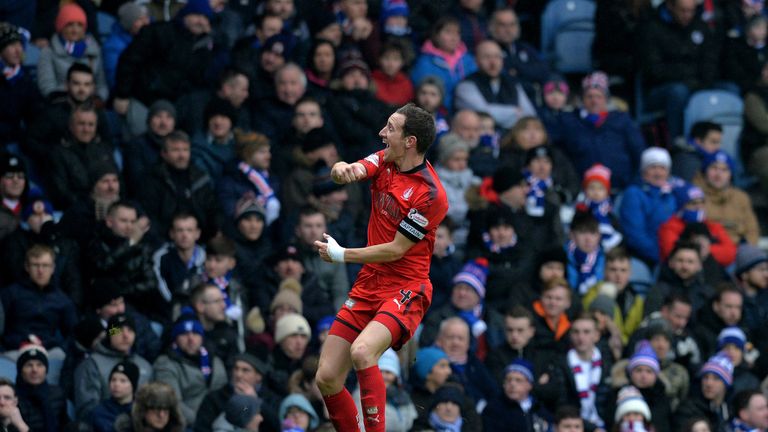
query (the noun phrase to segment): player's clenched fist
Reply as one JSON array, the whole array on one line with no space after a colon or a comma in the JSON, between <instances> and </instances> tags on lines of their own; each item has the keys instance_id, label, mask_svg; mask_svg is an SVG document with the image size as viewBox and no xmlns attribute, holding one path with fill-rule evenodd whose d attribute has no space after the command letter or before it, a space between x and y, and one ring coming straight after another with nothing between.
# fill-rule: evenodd
<instances>
[{"instance_id":1,"label":"player's clenched fist","mask_svg":"<svg viewBox=\"0 0 768 432\"><path fill-rule=\"evenodd\" d=\"M338 162L333 167L331 171L331 177L333 181L339 184L346 184L363 179L367 174L365 168L359 163L355 163L349 164L345 162Z\"/></svg>"}]
</instances>

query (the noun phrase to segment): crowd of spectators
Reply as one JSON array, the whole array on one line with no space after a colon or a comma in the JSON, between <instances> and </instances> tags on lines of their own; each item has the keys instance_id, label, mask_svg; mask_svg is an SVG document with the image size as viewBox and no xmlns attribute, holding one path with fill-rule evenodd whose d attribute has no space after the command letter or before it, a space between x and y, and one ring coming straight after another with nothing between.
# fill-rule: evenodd
<instances>
[{"instance_id":1,"label":"crowd of spectators","mask_svg":"<svg viewBox=\"0 0 768 432\"><path fill-rule=\"evenodd\" d=\"M564 0L9 0L0 3L0 431L332 431L315 378L320 347L361 266L321 261L313 244L327 233L349 248L366 245L371 196L365 184L338 185L329 178L334 162L360 160L381 147L380 131L395 108L412 102L434 115L438 137L427 152L447 192L450 210L437 230L431 266L432 303L418 333L401 351L386 351L378 364L387 387L387 431L664 432L768 431L768 254L757 246L762 231L751 198L768 194L768 12L762 0L595 0L593 71L566 75L539 49L543 9ZM730 92L744 100L744 128L739 155L725 147L723 125L703 120L684 131L684 109L692 94L707 88ZM664 113L644 134L629 107L637 84L649 109ZM354 375L346 385L359 401ZM751 175L749 193L739 186Z\"/></svg>"}]
</instances>

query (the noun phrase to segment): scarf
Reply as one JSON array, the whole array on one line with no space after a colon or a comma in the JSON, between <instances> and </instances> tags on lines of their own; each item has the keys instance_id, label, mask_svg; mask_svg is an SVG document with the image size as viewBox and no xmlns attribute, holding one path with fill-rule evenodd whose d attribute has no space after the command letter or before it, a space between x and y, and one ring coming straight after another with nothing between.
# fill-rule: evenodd
<instances>
[{"instance_id":1,"label":"scarf","mask_svg":"<svg viewBox=\"0 0 768 432\"><path fill-rule=\"evenodd\" d=\"M607 111L601 112L596 114L592 114L582 109L581 112L581 117L586 120L590 123L596 128L601 127L606 121L609 114Z\"/></svg>"},{"instance_id":2,"label":"scarf","mask_svg":"<svg viewBox=\"0 0 768 432\"><path fill-rule=\"evenodd\" d=\"M519 404L524 413L528 413L532 407L533 403L533 399L530 395L527 398L522 401L519 402Z\"/></svg>"},{"instance_id":3,"label":"scarf","mask_svg":"<svg viewBox=\"0 0 768 432\"><path fill-rule=\"evenodd\" d=\"M579 249L576 245L574 241L570 240L566 246L569 256L572 257L575 262L578 275L578 290L581 295L585 294L589 288L597 282L596 273L597 270L596 265L599 253L599 249L591 253L587 253Z\"/></svg>"},{"instance_id":4,"label":"scarf","mask_svg":"<svg viewBox=\"0 0 768 432\"><path fill-rule=\"evenodd\" d=\"M551 177L544 179L540 179L534 176L526 169L523 174L530 187L526 201L526 211L529 216L540 217L544 215L547 190L552 186L552 181Z\"/></svg>"},{"instance_id":5,"label":"scarf","mask_svg":"<svg viewBox=\"0 0 768 432\"><path fill-rule=\"evenodd\" d=\"M19 373L16 382L16 393L20 403L25 399L37 410L41 411L44 422L44 432L59 432L59 428L58 419L49 400L50 389L47 382L34 386L23 381Z\"/></svg>"},{"instance_id":6,"label":"scarf","mask_svg":"<svg viewBox=\"0 0 768 432\"><path fill-rule=\"evenodd\" d=\"M226 275L219 277L211 278L205 273L204 278L205 282L212 284L219 288L223 296L226 306L226 315L231 319L235 320L239 319L242 312L239 306L233 303L228 293L228 288L232 278L232 272L230 271Z\"/></svg>"},{"instance_id":7,"label":"scarf","mask_svg":"<svg viewBox=\"0 0 768 432\"><path fill-rule=\"evenodd\" d=\"M603 420L600 418L595 405L596 396L596 392L602 376L602 361L600 351L595 347L593 350L591 361L587 362L583 362L579 357L575 349L569 349L567 356L568 364L573 376L581 407L581 416L582 418L595 424L598 428L602 428L604 424Z\"/></svg>"},{"instance_id":8,"label":"scarf","mask_svg":"<svg viewBox=\"0 0 768 432\"><path fill-rule=\"evenodd\" d=\"M20 64L15 66L9 66L0 60L0 69L2 69L3 75L6 81L10 83L14 83L23 76L23 69Z\"/></svg>"},{"instance_id":9,"label":"scarf","mask_svg":"<svg viewBox=\"0 0 768 432\"><path fill-rule=\"evenodd\" d=\"M492 241L491 237L489 232L483 232L482 238L485 248L489 251L493 253L501 253L512 248L516 246L518 238L516 232L513 236L510 242L505 244L497 244Z\"/></svg>"},{"instance_id":10,"label":"scarf","mask_svg":"<svg viewBox=\"0 0 768 432\"><path fill-rule=\"evenodd\" d=\"M275 195L273 190L269 184L268 178L269 174L265 171L260 172L244 162L238 162L238 169L245 175L255 188L258 193L258 199L262 205L265 205L267 200L274 197Z\"/></svg>"},{"instance_id":11,"label":"scarf","mask_svg":"<svg viewBox=\"0 0 768 432\"><path fill-rule=\"evenodd\" d=\"M281 206L278 199L269 183L269 175L267 171L259 171L244 162L238 162L238 168L247 178L252 184L258 194L256 198L259 203L266 209L266 225L269 226L272 222L278 218Z\"/></svg>"},{"instance_id":12,"label":"scarf","mask_svg":"<svg viewBox=\"0 0 768 432\"><path fill-rule=\"evenodd\" d=\"M698 222L703 222L705 218L705 212L703 209L699 210L689 210L684 208L678 213L680 218L687 223Z\"/></svg>"},{"instance_id":13,"label":"scarf","mask_svg":"<svg viewBox=\"0 0 768 432\"><path fill-rule=\"evenodd\" d=\"M87 43L85 39L80 40L75 42L66 41L61 35L58 35L59 40L63 46L66 53L75 58L82 58L85 54L87 47Z\"/></svg>"},{"instance_id":14,"label":"scarf","mask_svg":"<svg viewBox=\"0 0 768 432\"><path fill-rule=\"evenodd\" d=\"M611 249L621 243L623 235L614 228L610 216L612 209L612 204L610 198L599 201L593 201L586 199L577 205L577 209L581 211L589 211L597 219L599 226L599 231L601 235L601 244L605 250Z\"/></svg>"},{"instance_id":15,"label":"scarf","mask_svg":"<svg viewBox=\"0 0 768 432\"><path fill-rule=\"evenodd\" d=\"M734 432L760 432L760 429L756 428L752 428L748 425L742 421L735 417L730 423L731 430Z\"/></svg>"},{"instance_id":16,"label":"scarf","mask_svg":"<svg viewBox=\"0 0 768 432\"><path fill-rule=\"evenodd\" d=\"M428 54L434 55L441 58L446 62L449 71L452 76L457 65L461 67L461 59L467 51L467 49L463 42L460 42L458 47L453 53L449 53L439 48L435 47L431 40L427 40L422 47L422 52ZM463 77L464 73L463 66L459 72L459 76Z\"/></svg>"},{"instance_id":17,"label":"scarf","mask_svg":"<svg viewBox=\"0 0 768 432\"><path fill-rule=\"evenodd\" d=\"M199 353L199 367L204 377L206 384L206 386L210 385L210 381L212 373L211 362L210 356L208 352L204 346L201 346ZM179 348L175 342L172 344L172 348L179 356L188 358L194 361L195 358L186 354Z\"/></svg>"},{"instance_id":18,"label":"scarf","mask_svg":"<svg viewBox=\"0 0 768 432\"><path fill-rule=\"evenodd\" d=\"M494 158L498 158L500 151L500 138L498 133L491 134L484 134L480 136L479 145L481 147L485 147L491 149Z\"/></svg>"},{"instance_id":19,"label":"scarf","mask_svg":"<svg viewBox=\"0 0 768 432\"><path fill-rule=\"evenodd\" d=\"M457 420L451 423L446 422L439 418L439 417L433 410L429 417L429 425L433 428L435 432L460 432L463 424L463 420L461 416L458 417Z\"/></svg>"}]
</instances>

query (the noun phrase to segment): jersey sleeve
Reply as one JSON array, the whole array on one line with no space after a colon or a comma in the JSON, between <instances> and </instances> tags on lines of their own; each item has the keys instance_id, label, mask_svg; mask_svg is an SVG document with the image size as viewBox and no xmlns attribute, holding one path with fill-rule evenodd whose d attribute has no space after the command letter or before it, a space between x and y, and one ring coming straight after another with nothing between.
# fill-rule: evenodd
<instances>
[{"instance_id":1,"label":"jersey sleeve","mask_svg":"<svg viewBox=\"0 0 768 432\"><path fill-rule=\"evenodd\" d=\"M356 161L361 164L365 167L366 171L366 178L371 178L375 177L384 163L384 151L382 150L371 154L362 159Z\"/></svg>"},{"instance_id":2,"label":"jersey sleeve","mask_svg":"<svg viewBox=\"0 0 768 432\"><path fill-rule=\"evenodd\" d=\"M418 242L425 238L429 232L435 229L441 223L447 212L448 207L447 200L442 200L436 197L431 197L427 195L424 199L417 201L398 225L398 231L413 242Z\"/></svg>"}]
</instances>

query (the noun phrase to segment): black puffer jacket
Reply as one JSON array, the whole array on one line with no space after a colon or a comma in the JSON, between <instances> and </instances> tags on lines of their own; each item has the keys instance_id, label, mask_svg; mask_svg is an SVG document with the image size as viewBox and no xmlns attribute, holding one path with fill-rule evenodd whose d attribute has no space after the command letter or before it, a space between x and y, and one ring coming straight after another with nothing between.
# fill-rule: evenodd
<instances>
[{"instance_id":1,"label":"black puffer jacket","mask_svg":"<svg viewBox=\"0 0 768 432\"><path fill-rule=\"evenodd\" d=\"M131 43L121 54L117 68L115 96L119 98L134 97L148 106L159 98L174 101L180 96L197 88L207 87L206 72L213 56L213 40L209 35L195 36L186 29L180 20L176 19L168 22L157 22L144 27L133 39Z\"/></svg>"},{"instance_id":2,"label":"black puffer jacket","mask_svg":"<svg viewBox=\"0 0 768 432\"><path fill-rule=\"evenodd\" d=\"M90 195L92 183L89 174L95 166L106 163L115 165L112 145L96 137L91 143L83 143L72 140L65 141L59 146L54 149L51 155L52 170L51 177L51 194L57 208L66 209L79 200L85 199Z\"/></svg>"}]
</instances>

